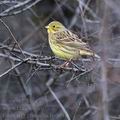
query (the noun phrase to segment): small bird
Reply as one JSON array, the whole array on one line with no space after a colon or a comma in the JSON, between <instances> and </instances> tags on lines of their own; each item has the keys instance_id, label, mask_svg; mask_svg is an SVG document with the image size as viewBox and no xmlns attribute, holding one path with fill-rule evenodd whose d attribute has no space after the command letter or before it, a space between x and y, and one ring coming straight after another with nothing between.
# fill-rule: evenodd
<instances>
[{"instance_id":1,"label":"small bird","mask_svg":"<svg viewBox=\"0 0 120 120\"><path fill-rule=\"evenodd\" d=\"M80 58L82 56L91 56L99 58L101 58L96 54L89 48L88 44L82 41L78 36L67 29L64 25L57 21L54 21L50 23L44 28L47 28L49 43L50 46L52 50L55 55L56 56L61 59L64 60L68 61L71 60L76 60Z\"/></svg>"}]
</instances>

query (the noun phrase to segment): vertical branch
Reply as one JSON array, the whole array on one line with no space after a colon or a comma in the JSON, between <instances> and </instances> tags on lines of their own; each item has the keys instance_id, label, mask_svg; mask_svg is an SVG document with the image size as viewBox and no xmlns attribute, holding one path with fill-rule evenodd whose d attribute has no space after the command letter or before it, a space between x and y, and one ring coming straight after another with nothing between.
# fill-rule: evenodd
<instances>
[{"instance_id":1,"label":"vertical branch","mask_svg":"<svg viewBox=\"0 0 120 120\"><path fill-rule=\"evenodd\" d=\"M83 24L84 30L83 28L85 35L86 39L88 37L87 32L87 28L85 20L85 18L83 8L84 7L80 7L82 6L80 1L82 0L78 0L80 12L81 12L80 16L81 14L81 19Z\"/></svg>"},{"instance_id":2,"label":"vertical branch","mask_svg":"<svg viewBox=\"0 0 120 120\"><path fill-rule=\"evenodd\" d=\"M110 37L110 31L108 31L109 26L110 14L108 6L106 5L104 1L101 1L101 5L103 5L102 8L104 12L102 21L101 22L101 27L99 35L100 42L102 47L102 53L101 68L101 76L98 93L99 94L99 98L98 102L100 110L98 111L98 115L96 119L99 120L110 120L109 112L108 107L108 85L107 70L108 72L107 67L107 63L108 49ZM104 6L103 4L104 2Z\"/></svg>"}]
</instances>

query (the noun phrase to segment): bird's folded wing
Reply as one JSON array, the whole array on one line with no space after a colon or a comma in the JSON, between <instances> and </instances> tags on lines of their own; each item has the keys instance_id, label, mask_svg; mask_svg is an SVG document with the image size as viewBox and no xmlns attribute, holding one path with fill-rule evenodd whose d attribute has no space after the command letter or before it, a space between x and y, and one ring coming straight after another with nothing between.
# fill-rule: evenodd
<instances>
[{"instance_id":1,"label":"bird's folded wing","mask_svg":"<svg viewBox=\"0 0 120 120\"><path fill-rule=\"evenodd\" d=\"M81 49L90 50L88 44L84 42L80 39L79 38L78 36L67 30L66 31L62 31L58 33L57 32L56 38L57 42L61 44L63 44L67 46L76 48L77 49Z\"/></svg>"}]
</instances>

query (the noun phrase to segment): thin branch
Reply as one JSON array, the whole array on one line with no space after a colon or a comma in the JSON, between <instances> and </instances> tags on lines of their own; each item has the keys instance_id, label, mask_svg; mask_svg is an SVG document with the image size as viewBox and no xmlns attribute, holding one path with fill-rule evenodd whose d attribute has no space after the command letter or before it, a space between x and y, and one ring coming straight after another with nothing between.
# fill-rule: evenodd
<instances>
[{"instance_id":1,"label":"thin branch","mask_svg":"<svg viewBox=\"0 0 120 120\"><path fill-rule=\"evenodd\" d=\"M29 60L29 58L26 59L16 64L12 67L0 75L0 78L4 76L10 72L14 69L19 66L23 63Z\"/></svg>"},{"instance_id":2,"label":"thin branch","mask_svg":"<svg viewBox=\"0 0 120 120\"><path fill-rule=\"evenodd\" d=\"M25 57L24 53L23 53L21 48L18 42L10 29L6 23L1 19L0 18L0 22L3 23L3 24L5 27L9 32L15 42L19 48L24 57Z\"/></svg>"},{"instance_id":3,"label":"thin branch","mask_svg":"<svg viewBox=\"0 0 120 120\"><path fill-rule=\"evenodd\" d=\"M72 119L73 120L75 120L76 116L77 113L80 107L81 103L81 101L80 101L76 110Z\"/></svg>"},{"instance_id":4,"label":"thin branch","mask_svg":"<svg viewBox=\"0 0 120 120\"><path fill-rule=\"evenodd\" d=\"M9 1L5 0L7 1L0 1L0 5L4 4L2 5L9 4L18 4L22 2L16 1L11 1L7 0Z\"/></svg>"},{"instance_id":5,"label":"thin branch","mask_svg":"<svg viewBox=\"0 0 120 120\"><path fill-rule=\"evenodd\" d=\"M67 119L67 120L71 120L69 114L68 113L58 98L51 88L50 86L53 81L53 78L51 78L51 80L50 78L46 84L50 92L53 96L57 102L64 113Z\"/></svg>"},{"instance_id":6,"label":"thin branch","mask_svg":"<svg viewBox=\"0 0 120 120\"><path fill-rule=\"evenodd\" d=\"M26 98L27 98L32 110L34 113L36 120L39 120L38 117L36 109L35 109L33 104L32 95L25 83L23 78L20 76L20 72L19 72L18 68L16 68L14 69L19 78L19 81L24 91ZM9 61L13 64L11 65L14 66L14 62L13 61Z\"/></svg>"},{"instance_id":7,"label":"thin branch","mask_svg":"<svg viewBox=\"0 0 120 120\"><path fill-rule=\"evenodd\" d=\"M18 14L28 9L37 4L38 2L40 2L41 0L36 0L34 2L32 0L26 0L26 1L17 4L17 5L15 5L5 10L5 11L3 11L2 13L0 13L0 17L5 17L5 16L15 15ZM9 13L11 11L15 9L20 9L20 10L17 10L15 12ZM32 4L31 2L33 2ZM24 8L22 8L23 6ZM31 4L30 4L31 3ZM30 5L29 4L30 4Z\"/></svg>"},{"instance_id":8,"label":"thin branch","mask_svg":"<svg viewBox=\"0 0 120 120\"><path fill-rule=\"evenodd\" d=\"M1 49L5 49L11 51L20 53L21 51L21 50L14 48L13 50L13 48L8 46L1 43L0 42L0 47ZM39 57L39 55L33 54L26 51L22 51L23 53L24 54L29 56L38 57Z\"/></svg>"}]
</instances>

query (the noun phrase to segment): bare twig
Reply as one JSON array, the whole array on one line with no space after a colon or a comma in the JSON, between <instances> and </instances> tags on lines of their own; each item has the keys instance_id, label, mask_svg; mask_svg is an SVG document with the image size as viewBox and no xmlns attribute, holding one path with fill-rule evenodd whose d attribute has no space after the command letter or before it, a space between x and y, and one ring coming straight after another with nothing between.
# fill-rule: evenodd
<instances>
[{"instance_id":1,"label":"bare twig","mask_svg":"<svg viewBox=\"0 0 120 120\"><path fill-rule=\"evenodd\" d=\"M9 32L15 42L19 48L24 57L25 57L24 53L23 53L21 48L18 42L10 29L6 23L1 19L0 18L0 22L3 23L3 24L5 27Z\"/></svg>"},{"instance_id":2,"label":"bare twig","mask_svg":"<svg viewBox=\"0 0 120 120\"><path fill-rule=\"evenodd\" d=\"M65 115L67 119L67 120L71 120L69 114L68 113L58 98L51 88L50 86L53 80L53 78L51 78L51 80L50 78L46 84L50 92L53 96L61 108Z\"/></svg>"},{"instance_id":3,"label":"bare twig","mask_svg":"<svg viewBox=\"0 0 120 120\"><path fill-rule=\"evenodd\" d=\"M102 20L102 24L99 35L99 38L101 41L102 46L103 54L101 62L101 78L99 82L100 82L99 87L99 98L98 102L100 110L99 112L98 110L98 114L97 119L99 120L103 119L101 120L110 120L109 112L108 103L108 81L107 74L108 68L107 70L107 65L106 58L107 60L108 51L107 47L109 43L109 39L111 34L107 29L109 25L110 11L110 10L103 0L102 2L104 5L102 9L104 9L103 19Z\"/></svg>"},{"instance_id":4,"label":"bare twig","mask_svg":"<svg viewBox=\"0 0 120 120\"><path fill-rule=\"evenodd\" d=\"M10 15L15 15L18 14L30 8L42 0L35 0L34 2L33 0L27 0L23 2L20 2L17 4L9 8L2 12L2 13L0 13L0 15L1 17L10 16ZM15 10L14 12L11 12L12 11ZM18 9L18 10L15 10L15 9ZM22 7L23 7L23 8ZM11 12L11 13L10 12Z\"/></svg>"},{"instance_id":5,"label":"bare twig","mask_svg":"<svg viewBox=\"0 0 120 120\"><path fill-rule=\"evenodd\" d=\"M85 19L84 12L82 8L81 2L80 1L82 0L78 0L79 6L78 8L80 9L81 14L80 14L83 25L84 29L83 28L85 35L86 39L88 37L87 32L87 28Z\"/></svg>"},{"instance_id":6,"label":"bare twig","mask_svg":"<svg viewBox=\"0 0 120 120\"><path fill-rule=\"evenodd\" d=\"M72 120L75 120L76 115L80 107L81 103L81 102L80 100L77 108L75 112Z\"/></svg>"},{"instance_id":7,"label":"bare twig","mask_svg":"<svg viewBox=\"0 0 120 120\"><path fill-rule=\"evenodd\" d=\"M2 5L7 4L17 4L22 2L16 1L12 1L6 0L4 1L0 1L0 5L1 5L4 4Z\"/></svg>"},{"instance_id":8,"label":"bare twig","mask_svg":"<svg viewBox=\"0 0 120 120\"><path fill-rule=\"evenodd\" d=\"M16 68L14 69L19 78L20 83L25 93L26 97L27 98L33 112L34 112L36 120L39 120L38 117L36 109L35 109L33 104L32 95L30 91L29 92L30 87L29 90L25 83L23 78L20 76L20 72L19 72L18 68ZM14 66L13 60L12 62L11 60L12 66Z\"/></svg>"},{"instance_id":9,"label":"bare twig","mask_svg":"<svg viewBox=\"0 0 120 120\"><path fill-rule=\"evenodd\" d=\"M0 75L0 78L4 76L14 69L19 66L23 63L29 60L29 58L26 59L16 64L12 67Z\"/></svg>"}]
</instances>

